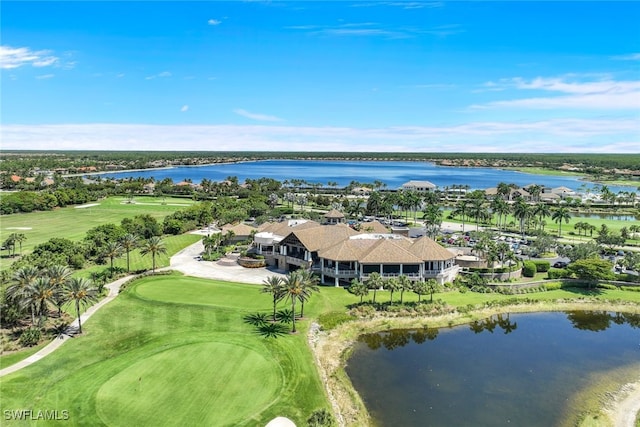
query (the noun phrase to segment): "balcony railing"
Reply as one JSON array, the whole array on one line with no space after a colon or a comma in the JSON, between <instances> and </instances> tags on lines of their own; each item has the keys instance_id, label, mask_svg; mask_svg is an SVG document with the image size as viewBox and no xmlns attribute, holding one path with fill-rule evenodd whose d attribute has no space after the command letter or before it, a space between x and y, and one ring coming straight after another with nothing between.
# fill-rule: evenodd
<instances>
[{"instance_id":1,"label":"balcony railing","mask_svg":"<svg viewBox=\"0 0 640 427\"><path fill-rule=\"evenodd\" d=\"M332 277L344 278L349 277L357 277L358 273L358 270L340 269L336 272L335 268L322 268L320 271L324 274L328 275Z\"/></svg>"}]
</instances>

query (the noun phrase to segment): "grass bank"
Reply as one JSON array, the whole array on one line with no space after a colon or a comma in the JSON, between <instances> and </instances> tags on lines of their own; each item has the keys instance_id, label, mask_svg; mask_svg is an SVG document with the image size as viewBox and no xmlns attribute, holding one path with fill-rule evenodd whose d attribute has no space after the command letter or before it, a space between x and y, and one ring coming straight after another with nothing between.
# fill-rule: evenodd
<instances>
[{"instance_id":1,"label":"grass bank","mask_svg":"<svg viewBox=\"0 0 640 427\"><path fill-rule=\"evenodd\" d=\"M640 304L631 292L616 291L599 293L588 298L577 295L567 289L538 294L531 294L522 297L537 300L526 304L483 306L481 304L505 299L493 294L494 299L484 298L487 294L459 294L453 291L448 298L446 294L438 296L453 303L476 305L482 308L463 313L458 312L432 317L392 317L381 315L345 323L332 330L310 334L309 342L332 405L342 425L356 425L361 426L374 425L362 400L352 384L344 369L352 347L359 336L363 334L388 330L450 327L468 323L502 313L517 313L577 310L598 310L640 313ZM584 414L581 426L610 426L610 420L602 410L605 403L600 399L592 399L586 402L581 402ZM620 385L609 383L594 392L600 397L615 390ZM632 296L635 302L628 302L620 299L621 296ZM576 290L577 294L583 294L584 290Z\"/></svg>"}]
</instances>

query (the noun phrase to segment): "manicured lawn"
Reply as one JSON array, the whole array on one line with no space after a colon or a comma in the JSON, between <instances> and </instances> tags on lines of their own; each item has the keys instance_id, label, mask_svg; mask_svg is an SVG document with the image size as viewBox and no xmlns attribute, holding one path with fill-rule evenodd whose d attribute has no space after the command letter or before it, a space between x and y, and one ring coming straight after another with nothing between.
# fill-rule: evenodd
<instances>
[{"instance_id":1,"label":"manicured lawn","mask_svg":"<svg viewBox=\"0 0 640 427\"><path fill-rule=\"evenodd\" d=\"M172 213L194 203L192 200L180 198L168 198L163 202L163 198L150 197L136 197L134 204L126 203L127 199L123 197L112 197L87 204L98 204L94 206L82 208L72 206L49 211L7 215L2 216L1 234L6 237L11 233L23 233L27 237L22 246L23 253L28 253L36 245L44 242L54 237L63 237L74 241L81 240L89 229L102 224L113 223L119 224L122 219L142 214L148 214L159 220ZM16 247L16 254L20 249Z\"/></svg>"},{"instance_id":2,"label":"manicured lawn","mask_svg":"<svg viewBox=\"0 0 640 427\"><path fill-rule=\"evenodd\" d=\"M269 295L259 293L256 285L231 284L176 276L142 279L84 324L85 334L67 343L55 353L28 368L1 379L3 409L29 407L67 409L70 413L69 425L229 425L246 426L263 425L278 415L289 416L301 426L313 410L328 406L306 342L307 321L300 321L300 334L265 339L255 332L255 328L243 321L243 316L258 309L268 311L271 307ZM183 298L184 304L167 302L172 293L171 282L176 286L197 289L190 298ZM147 293L145 300L137 295ZM152 290L155 283L159 283L158 289Z\"/></svg>"},{"instance_id":3,"label":"manicured lawn","mask_svg":"<svg viewBox=\"0 0 640 427\"><path fill-rule=\"evenodd\" d=\"M287 416L302 426L312 411L329 406L307 343L309 322L323 312L341 311L360 300L342 288L322 287L305 308L306 318L298 322L299 333L270 339L259 335L254 327L243 320L247 314L271 311L271 296L259 292L261 286L191 278L175 273L169 276L147 277L132 284L114 301L93 316L84 326L85 334L69 341L56 352L35 364L0 380L3 409L35 408L69 410L69 425L206 425L262 426L276 416ZM547 299L593 297L612 300L623 299L640 302L640 293L614 290L582 290L565 289L515 296L452 291L433 295L453 305L464 305L511 298ZM379 302L389 301L389 293L381 290L376 297ZM417 301L417 295L405 292L404 301ZM288 302L281 302L277 308L289 308ZM13 425L12 421L4 421L3 425Z\"/></svg>"}]
</instances>

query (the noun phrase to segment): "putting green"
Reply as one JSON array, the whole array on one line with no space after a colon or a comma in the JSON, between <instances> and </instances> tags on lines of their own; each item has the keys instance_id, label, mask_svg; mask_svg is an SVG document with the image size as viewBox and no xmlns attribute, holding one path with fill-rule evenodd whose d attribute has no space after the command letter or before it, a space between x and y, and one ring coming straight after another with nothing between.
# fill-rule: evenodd
<instances>
[{"instance_id":1,"label":"putting green","mask_svg":"<svg viewBox=\"0 0 640 427\"><path fill-rule=\"evenodd\" d=\"M205 342L186 345L164 351L140 361L115 375L101 386L96 395L97 413L106 425L158 425L175 426L192 425L223 426L243 424L269 406L280 392L283 385L282 373L277 364L253 349L245 346L221 342Z\"/></svg>"}]
</instances>

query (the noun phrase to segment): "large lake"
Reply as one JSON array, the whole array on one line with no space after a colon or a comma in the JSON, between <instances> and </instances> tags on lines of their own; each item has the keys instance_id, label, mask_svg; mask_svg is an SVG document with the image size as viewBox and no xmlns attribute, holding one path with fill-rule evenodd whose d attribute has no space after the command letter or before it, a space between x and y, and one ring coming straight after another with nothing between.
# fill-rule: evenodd
<instances>
[{"instance_id":1,"label":"large lake","mask_svg":"<svg viewBox=\"0 0 640 427\"><path fill-rule=\"evenodd\" d=\"M356 345L345 370L379 426L515 426L522 427L575 425L575 421L589 399L597 399L604 389L619 386L629 381L637 381L640 374L640 315L599 312L569 312L502 315L468 325L441 329L403 330L364 335Z\"/></svg>"},{"instance_id":2,"label":"large lake","mask_svg":"<svg viewBox=\"0 0 640 427\"><path fill-rule=\"evenodd\" d=\"M273 160L222 164L129 172L111 173L106 176L118 178L137 177L153 178L157 181L170 177L176 183L190 178L195 184L205 178L215 181L220 181L230 176L236 176L242 183L246 178L255 179L265 177L280 180L303 179L310 183L326 184L331 181L335 182L340 186L344 186L353 181L369 183L379 180L386 184L389 189L396 189L409 180L427 180L441 188L454 185L468 185L473 189L484 189L497 186L500 182L512 183L523 186L535 183L553 188L563 186L576 190L585 183L574 176L557 176L537 175L490 168L452 167L440 166L427 162L373 161ZM608 187L613 191L629 191L632 187ZM587 184L589 188L594 184Z\"/></svg>"}]
</instances>

